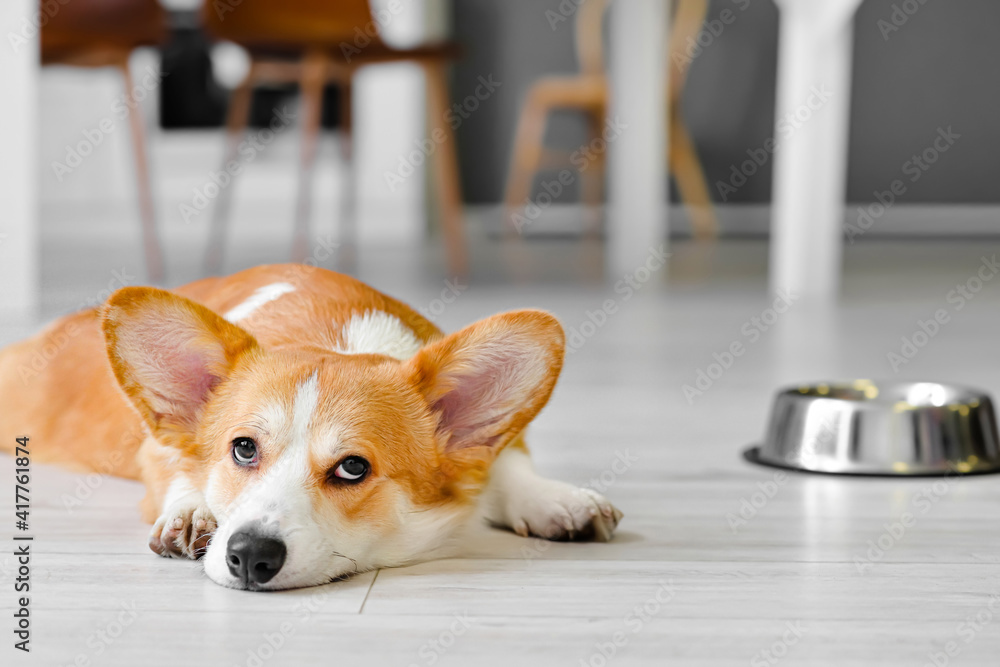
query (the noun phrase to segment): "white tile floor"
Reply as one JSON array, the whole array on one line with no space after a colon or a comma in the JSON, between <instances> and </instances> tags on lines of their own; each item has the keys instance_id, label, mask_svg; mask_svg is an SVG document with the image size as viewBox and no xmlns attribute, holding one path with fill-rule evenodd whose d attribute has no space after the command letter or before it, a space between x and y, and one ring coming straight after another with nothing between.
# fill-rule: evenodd
<instances>
[{"instance_id":1,"label":"white tile floor","mask_svg":"<svg viewBox=\"0 0 1000 667\"><path fill-rule=\"evenodd\" d=\"M814 308L797 303L764 332L752 318L765 316L763 244L744 240L706 248L679 244L669 272L657 275L627 303L580 263L590 248L538 241L524 267L543 279L505 282L501 248L482 242L476 248L478 277L437 319L447 329L499 310L532 305L553 310L572 331L609 298L621 307L571 355L554 397L529 436L541 470L568 481L599 486L626 513L617 538L609 544L553 544L488 529L463 558L374 573L318 589L265 594L228 591L208 581L194 563L156 558L145 546L146 527L137 520L138 485L117 479L85 479L54 468L35 466L33 488L33 653L26 657L11 650L13 557L0 557L5 582L0 590L4 664L24 665L568 665L996 665L1000 636L1000 479L989 476L948 481L846 479L777 474L742 461L740 452L763 433L771 392L784 383L844 377L926 378L968 383L1000 395L997 349L1000 279L988 283L959 310L948 292L976 274L983 255L1000 250L1000 242L866 243L848 249L844 301L833 308ZM70 308L108 286L112 269L136 272L129 246L101 243L75 228L49 227L44 264L47 314ZM404 248L363 252L360 277L424 309L444 288L425 254ZM939 308L947 309L951 321L896 374L886 357ZM681 390L736 340L746 351L690 405ZM266 260L271 241L241 240L230 269ZM198 255L173 249L175 282L195 278ZM33 323L3 323L0 341L5 343L37 326ZM908 510L917 522L896 539L882 536ZM0 456L0 480L12 485L12 462ZM12 523L12 493L3 491L0 507ZM760 505L737 523L744 499ZM0 536L8 546L13 528L4 520ZM869 559L870 543L893 543ZM84 500L70 512L64 504L77 495Z\"/></svg>"}]
</instances>

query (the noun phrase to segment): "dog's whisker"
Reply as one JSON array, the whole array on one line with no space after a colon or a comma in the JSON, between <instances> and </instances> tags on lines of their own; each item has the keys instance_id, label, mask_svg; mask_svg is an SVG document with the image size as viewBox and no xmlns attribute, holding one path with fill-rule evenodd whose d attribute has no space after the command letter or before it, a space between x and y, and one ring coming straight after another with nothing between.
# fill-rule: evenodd
<instances>
[{"instance_id":1,"label":"dog's whisker","mask_svg":"<svg viewBox=\"0 0 1000 667\"><path fill-rule=\"evenodd\" d=\"M358 565L356 560L345 555L339 552L334 550L332 551L332 555L347 559L347 560L351 561L354 566L355 571L354 574L357 574L359 571Z\"/></svg>"}]
</instances>

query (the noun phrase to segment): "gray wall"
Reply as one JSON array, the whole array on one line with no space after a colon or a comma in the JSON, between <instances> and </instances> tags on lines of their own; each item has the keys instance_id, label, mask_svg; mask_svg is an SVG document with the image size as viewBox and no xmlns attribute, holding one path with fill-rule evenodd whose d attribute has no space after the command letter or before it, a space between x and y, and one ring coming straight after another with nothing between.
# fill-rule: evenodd
<instances>
[{"instance_id":1,"label":"gray wall","mask_svg":"<svg viewBox=\"0 0 1000 667\"><path fill-rule=\"evenodd\" d=\"M848 200L867 201L901 175L904 162L931 145L939 127L950 127L962 137L917 182L908 182L905 203L1000 202L998 191L1000 130L1000 3L990 0L907 0L916 10L901 27L884 38L880 20L890 21L894 7L904 0L867 0L857 15ZM478 75L493 74L503 85L458 127L466 199L476 203L497 202L502 195L515 125L523 95L535 77L575 71L571 20L551 29L545 10L557 11L561 0L454 0L455 32L468 51L454 75L453 95L460 99L474 91ZM732 165L746 160L746 149L761 146L772 133L777 42L777 10L771 0L743 0L712 0L708 18L716 18L729 7L737 18L694 59L684 104L686 116L716 196L715 182L727 179ZM768 163L731 197L730 202L767 202L771 191L770 167ZM559 116L550 125L549 142L569 148L583 142L582 123L571 115Z\"/></svg>"}]
</instances>

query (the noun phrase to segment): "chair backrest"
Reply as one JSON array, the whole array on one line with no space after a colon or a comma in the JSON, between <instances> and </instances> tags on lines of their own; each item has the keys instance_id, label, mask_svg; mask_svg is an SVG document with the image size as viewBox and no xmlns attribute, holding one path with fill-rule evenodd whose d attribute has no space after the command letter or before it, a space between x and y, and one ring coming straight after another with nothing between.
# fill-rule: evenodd
<instances>
[{"instance_id":1,"label":"chair backrest","mask_svg":"<svg viewBox=\"0 0 1000 667\"><path fill-rule=\"evenodd\" d=\"M578 65L582 74L602 74L605 70L603 41L603 19L610 0L583 0L577 11L575 29L575 43Z\"/></svg>"},{"instance_id":2,"label":"chair backrest","mask_svg":"<svg viewBox=\"0 0 1000 667\"><path fill-rule=\"evenodd\" d=\"M367 44L366 40L379 41L368 0L205 0L201 14L203 25L212 36L249 47L286 47L299 48L310 45L336 47L344 43L362 48Z\"/></svg>"}]
</instances>

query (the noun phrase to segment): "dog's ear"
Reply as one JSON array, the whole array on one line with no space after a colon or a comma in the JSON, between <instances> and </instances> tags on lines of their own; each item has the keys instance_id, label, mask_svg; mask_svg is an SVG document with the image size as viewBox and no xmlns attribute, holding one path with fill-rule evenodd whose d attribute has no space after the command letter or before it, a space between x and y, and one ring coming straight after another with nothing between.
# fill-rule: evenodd
<instances>
[{"instance_id":1,"label":"dog's ear","mask_svg":"<svg viewBox=\"0 0 1000 667\"><path fill-rule=\"evenodd\" d=\"M554 317L542 311L523 310L493 316L426 346L408 362L410 377L423 395L436 419L437 437L444 461L454 473L464 473L469 467L485 471L498 452L530 422L547 402L559 376L564 356L564 336L562 328Z\"/></svg>"},{"instance_id":2,"label":"dog's ear","mask_svg":"<svg viewBox=\"0 0 1000 667\"><path fill-rule=\"evenodd\" d=\"M177 437L189 436L194 431L202 409L214 388L225 379L242 357L258 347L252 336L205 307L170 292L148 287L126 287L114 292L103 309L102 323L108 355L114 375L122 389L152 430L164 443L179 444Z\"/></svg>"}]
</instances>

